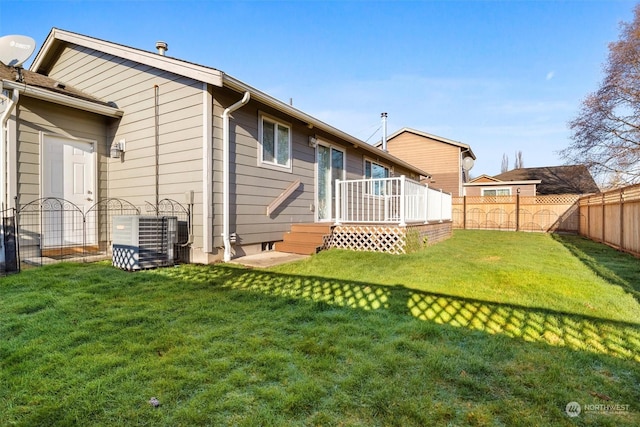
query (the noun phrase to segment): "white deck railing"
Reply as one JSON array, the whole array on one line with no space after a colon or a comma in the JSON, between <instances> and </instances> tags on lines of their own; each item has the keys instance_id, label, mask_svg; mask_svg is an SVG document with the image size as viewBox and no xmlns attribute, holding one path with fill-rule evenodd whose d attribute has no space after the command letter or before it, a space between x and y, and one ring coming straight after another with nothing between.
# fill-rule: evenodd
<instances>
[{"instance_id":1,"label":"white deck railing","mask_svg":"<svg viewBox=\"0 0 640 427\"><path fill-rule=\"evenodd\" d=\"M336 201L335 224L348 223L389 223L404 226L410 223L440 222L452 219L452 203L451 194L429 188L404 176L390 178L336 181L335 186Z\"/></svg>"}]
</instances>

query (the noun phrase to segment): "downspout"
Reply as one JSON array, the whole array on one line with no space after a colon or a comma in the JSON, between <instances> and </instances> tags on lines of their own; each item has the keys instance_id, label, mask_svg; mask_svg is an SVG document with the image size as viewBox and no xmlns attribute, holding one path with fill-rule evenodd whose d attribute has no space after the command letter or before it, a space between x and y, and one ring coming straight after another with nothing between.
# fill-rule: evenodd
<instances>
[{"instance_id":1,"label":"downspout","mask_svg":"<svg viewBox=\"0 0 640 427\"><path fill-rule=\"evenodd\" d=\"M0 85L0 97L7 102L7 106L1 114L0 119L1 124L0 131L0 188L1 192L0 197L0 206L3 211L6 207L6 180L7 166L6 162L7 156L7 151L6 146L8 129L7 124L10 117L19 100L19 95L18 90L13 90L11 99L1 93L2 88Z\"/></svg>"},{"instance_id":2,"label":"downspout","mask_svg":"<svg viewBox=\"0 0 640 427\"><path fill-rule=\"evenodd\" d=\"M222 115L223 125L222 131L223 135L223 230L222 234L224 247L224 255L223 259L225 263L231 260L230 227L230 205L229 201L230 185L230 151L229 147L230 143L229 115L236 110L248 103L251 94L246 90L242 99L224 110Z\"/></svg>"}]
</instances>

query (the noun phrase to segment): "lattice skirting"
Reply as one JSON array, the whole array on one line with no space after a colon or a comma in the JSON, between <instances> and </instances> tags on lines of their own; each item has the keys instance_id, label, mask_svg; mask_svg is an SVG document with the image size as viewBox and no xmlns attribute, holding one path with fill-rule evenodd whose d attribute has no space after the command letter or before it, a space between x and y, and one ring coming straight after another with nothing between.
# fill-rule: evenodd
<instances>
[{"instance_id":1,"label":"lattice skirting","mask_svg":"<svg viewBox=\"0 0 640 427\"><path fill-rule=\"evenodd\" d=\"M330 236L326 240L324 245L328 248L336 248L360 251L368 251L385 252L393 254L403 254L417 250L427 245L433 244L451 237L452 222L444 223L412 225L404 227L386 224L359 224L335 226Z\"/></svg>"}]
</instances>

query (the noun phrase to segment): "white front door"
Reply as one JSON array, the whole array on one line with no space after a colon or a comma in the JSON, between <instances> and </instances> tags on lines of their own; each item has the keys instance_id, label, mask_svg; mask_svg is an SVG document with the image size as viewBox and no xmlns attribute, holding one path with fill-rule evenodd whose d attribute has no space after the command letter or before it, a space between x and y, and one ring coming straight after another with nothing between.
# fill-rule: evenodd
<instances>
[{"instance_id":1,"label":"white front door","mask_svg":"<svg viewBox=\"0 0 640 427\"><path fill-rule=\"evenodd\" d=\"M86 219L87 223L85 228L82 220L89 208L95 204L96 178L95 170L96 156L94 148L94 143L69 139L55 136L45 136L43 140L42 155L42 198L52 197L69 201L72 205L62 206L62 211L55 208L43 211L43 247L52 247L87 244L95 244L96 240L94 212ZM76 205L82 213L74 209Z\"/></svg>"}]
</instances>

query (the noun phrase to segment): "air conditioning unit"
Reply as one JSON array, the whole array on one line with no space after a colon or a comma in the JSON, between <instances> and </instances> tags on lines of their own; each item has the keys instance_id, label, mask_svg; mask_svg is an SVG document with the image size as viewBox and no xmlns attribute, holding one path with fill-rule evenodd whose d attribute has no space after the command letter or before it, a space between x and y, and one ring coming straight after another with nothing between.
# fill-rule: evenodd
<instances>
[{"instance_id":1,"label":"air conditioning unit","mask_svg":"<svg viewBox=\"0 0 640 427\"><path fill-rule=\"evenodd\" d=\"M175 263L178 222L176 217L147 216L131 215L122 215L112 217L112 262L114 266L127 270L137 270L172 265Z\"/></svg>"}]
</instances>

